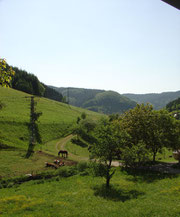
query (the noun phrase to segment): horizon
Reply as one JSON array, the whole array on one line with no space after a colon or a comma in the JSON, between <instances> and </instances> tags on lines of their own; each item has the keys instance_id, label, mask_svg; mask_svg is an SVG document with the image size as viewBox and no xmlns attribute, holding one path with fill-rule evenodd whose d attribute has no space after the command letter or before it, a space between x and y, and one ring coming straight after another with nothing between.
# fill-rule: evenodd
<instances>
[{"instance_id":1,"label":"horizon","mask_svg":"<svg viewBox=\"0 0 180 217\"><path fill-rule=\"evenodd\" d=\"M116 92L122 95L125 94L131 94L140 95L151 94L155 94L170 93L179 92L180 90L180 89L178 90L167 91L159 92L155 92L141 93L119 93L118 91L112 90L108 89L110 90L106 89L99 89L89 88L85 88L81 87L83 88L75 87L59 87L51 85L49 85L45 84L48 86L58 88L62 88L66 89L70 88L74 89L72 88L77 89L82 89L95 90L110 91Z\"/></svg>"},{"instance_id":2,"label":"horizon","mask_svg":"<svg viewBox=\"0 0 180 217\"><path fill-rule=\"evenodd\" d=\"M79 0L75 1L71 0L64 1L54 0L51 2L47 0L31 1L15 0L0 0L0 25L3 30L0 36L0 58L5 58L8 64L24 70L37 76L40 81L46 84L58 87L76 87L80 88L110 90L123 94L128 93L141 94L171 92L177 92L180 88L180 18L179 10L171 6L160 0L154 0L150 1L146 0L127 1L117 0L93 0L89 1Z\"/></svg>"}]
</instances>

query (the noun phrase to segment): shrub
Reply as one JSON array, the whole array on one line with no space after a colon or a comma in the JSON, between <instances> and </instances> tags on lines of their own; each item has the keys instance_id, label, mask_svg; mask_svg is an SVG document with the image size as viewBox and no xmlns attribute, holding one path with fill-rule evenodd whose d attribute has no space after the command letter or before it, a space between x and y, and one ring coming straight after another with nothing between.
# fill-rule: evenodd
<instances>
[{"instance_id":1,"label":"shrub","mask_svg":"<svg viewBox=\"0 0 180 217\"><path fill-rule=\"evenodd\" d=\"M131 146L133 147L128 147L128 146L124 148L122 152L121 157L124 162L126 167L134 167L142 165L148 161L149 159L149 154L145 144L141 141L136 145Z\"/></svg>"}]
</instances>

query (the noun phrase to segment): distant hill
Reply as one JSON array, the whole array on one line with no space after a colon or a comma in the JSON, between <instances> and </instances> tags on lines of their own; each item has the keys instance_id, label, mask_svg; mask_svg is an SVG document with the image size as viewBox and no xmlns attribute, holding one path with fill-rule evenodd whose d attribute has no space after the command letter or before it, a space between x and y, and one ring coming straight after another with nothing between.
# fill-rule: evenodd
<instances>
[{"instance_id":1,"label":"distant hill","mask_svg":"<svg viewBox=\"0 0 180 217\"><path fill-rule=\"evenodd\" d=\"M172 101L180 97L180 91L175 91L177 92L164 92L159 94L155 93L149 94L121 94L126 97L127 97L132 100L136 101L138 103L149 103L153 105L156 110L166 107L167 104Z\"/></svg>"},{"instance_id":2,"label":"distant hill","mask_svg":"<svg viewBox=\"0 0 180 217\"><path fill-rule=\"evenodd\" d=\"M116 92L112 91L99 90L93 89L73 88L60 88L50 86L53 88L57 91L61 93L65 98L66 95L67 99L67 102L69 99L69 104L79 107L80 107L97 112L104 113L104 114L121 113L136 106L136 102L133 101L124 96L123 96Z\"/></svg>"}]
</instances>

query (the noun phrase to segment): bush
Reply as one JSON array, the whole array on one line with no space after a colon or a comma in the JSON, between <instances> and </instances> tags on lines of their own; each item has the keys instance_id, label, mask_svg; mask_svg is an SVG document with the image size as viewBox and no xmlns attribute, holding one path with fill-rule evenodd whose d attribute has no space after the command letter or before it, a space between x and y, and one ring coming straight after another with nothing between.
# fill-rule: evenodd
<instances>
[{"instance_id":1,"label":"bush","mask_svg":"<svg viewBox=\"0 0 180 217\"><path fill-rule=\"evenodd\" d=\"M83 161L79 162L77 165L77 169L79 172L83 172L84 171L88 168L89 168L89 164L87 162Z\"/></svg>"},{"instance_id":2,"label":"bush","mask_svg":"<svg viewBox=\"0 0 180 217\"><path fill-rule=\"evenodd\" d=\"M148 160L149 162L149 153L147 149L145 144L141 141L136 145L131 146L133 147L125 147L122 151L121 158L124 162L126 167L134 167L139 166L145 164Z\"/></svg>"},{"instance_id":3,"label":"bush","mask_svg":"<svg viewBox=\"0 0 180 217\"><path fill-rule=\"evenodd\" d=\"M105 177L107 173L107 171L106 166L100 163L92 162L89 164L89 173L94 176L98 176Z\"/></svg>"}]
</instances>

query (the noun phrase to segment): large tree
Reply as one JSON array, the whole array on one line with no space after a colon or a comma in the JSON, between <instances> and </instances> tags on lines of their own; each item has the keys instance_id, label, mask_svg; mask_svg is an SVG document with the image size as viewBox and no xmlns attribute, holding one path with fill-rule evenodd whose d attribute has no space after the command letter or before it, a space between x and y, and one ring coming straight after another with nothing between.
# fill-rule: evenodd
<instances>
[{"instance_id":1,"label":"large tree","mask_svg":"<svg viewBox=\"0 0 180 217\"><path fill-rule=\"evenodd\" d=\"M152 153L153 157L153 162L155 162L157 153L161 151L163 147L168 147L172 146L173 137L175 130L174 119L167 111L163 110L158 111L154 111L152 106L148 104L147 105L141 104L142 105L138 105L133 109L126 112L122 118L122 122L124 127L130 135L131 137L131 142L129 143L129 147L136 146L140 143L141 143L145 144L147 149Z\"/></svg>"}]
</instances>

